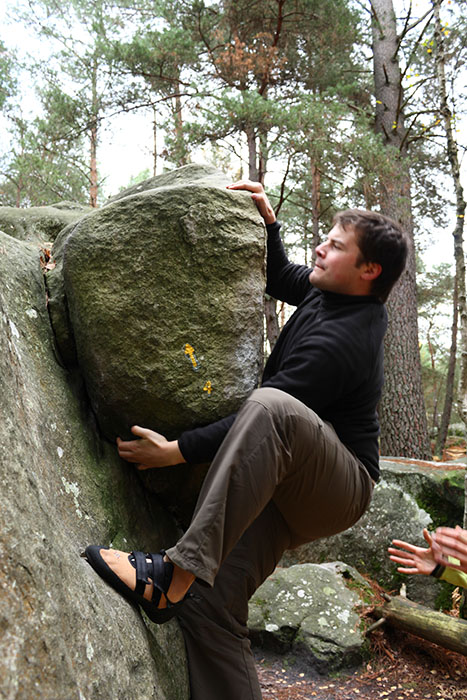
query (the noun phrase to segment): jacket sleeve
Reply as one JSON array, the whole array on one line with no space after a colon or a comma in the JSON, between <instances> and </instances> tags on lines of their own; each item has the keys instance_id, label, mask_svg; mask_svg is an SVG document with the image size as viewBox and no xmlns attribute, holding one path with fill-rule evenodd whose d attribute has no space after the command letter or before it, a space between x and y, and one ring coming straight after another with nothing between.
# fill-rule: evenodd
<instances>
[{"instance_id":1,"label":"jacket sleeve","mask_svg":"<svg viewBox=\"0 0 467 700\"><path fill-rule=\"evenodd\" d=\"M266 293L277 299L296 306L301 303L310 288L309 275L311 271L307 266L291 263L286 254L280 235L280 223L276 221L266 226L268 236L267 243L267 278Z\"/></svg>"},{"instance_id":2,"label":"jacket sleeve","mask_svg":"<svg viewBox=\"0 0 467 700\"><path fill-rule=\"evenodd\" d=\"M212 461L235 419L236 413L210 424L189 430L183 432L178 439L178 446L185 460L190 463L195 464Z\"/></svg>"},{"instance_id":3,"label":"jacket sleeve","mask_svg":"<svg viewBox=\"0 0 467 700\"><path fill-rule=\"evenodd\" d=\"M467 588L467 574L455 569L450 568L446 567L439 577L442 580L444 580L456 586Z\"/></svg>"}]
</instances>

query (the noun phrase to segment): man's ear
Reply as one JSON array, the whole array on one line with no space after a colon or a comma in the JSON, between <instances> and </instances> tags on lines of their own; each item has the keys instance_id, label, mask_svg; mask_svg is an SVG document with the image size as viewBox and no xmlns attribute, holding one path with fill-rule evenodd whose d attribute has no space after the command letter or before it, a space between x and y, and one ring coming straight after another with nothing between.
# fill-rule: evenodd
<instances>
[{"instance_id":1,"label":"man's ear","mask_svg":"<svg viewBox=\"0 0 467 700\"><path fill-rule=\"evenodd\" d=\"M367 281L371 281L377 278L382 272L382 268L381 264L374 262L365 262L362 266L361 278Z\"/></svg>"}]
</instances>

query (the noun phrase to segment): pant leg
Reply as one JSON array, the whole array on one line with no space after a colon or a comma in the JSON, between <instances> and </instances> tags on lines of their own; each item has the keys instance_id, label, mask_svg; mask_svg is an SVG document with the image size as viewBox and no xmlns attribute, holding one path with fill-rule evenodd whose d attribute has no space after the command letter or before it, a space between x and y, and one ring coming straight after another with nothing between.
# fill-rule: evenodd
<instances>
[{"instance_id":1,"label":"pant leg","mask_svg":"<svg viewBox=\"0 0 467 700\"><path fill-rule=\"evenodd\" d=\"M261 693L247 633L248 599L274 569L285 549L289 546L290 534L283 518L274 503L270 502L247 530L222 565L212 588L196 583L192 589L197 598L187 601L181 610L179 620L184 636L187 652L190 678L191 700L261 700Z\"/></svg>"},{"instance_id":2,"label":"pant leg","mask_svg":"<svg viewBox=\"0 0 467 700\"><path fill-rule=\"evenodd\" d=\"M212 586L221 564L245 531L272 498L295 535L293 546L348 528L360 517L371 498L371 479L363 466L340 442L332 428L324 423L315 413L289 394L270 388L263 388L253 392L242 408L219 450L204 481L190 527L174 547L166 551L171 560L182 568L190 571L198 578Z\"/></svg>"}]
</instances>

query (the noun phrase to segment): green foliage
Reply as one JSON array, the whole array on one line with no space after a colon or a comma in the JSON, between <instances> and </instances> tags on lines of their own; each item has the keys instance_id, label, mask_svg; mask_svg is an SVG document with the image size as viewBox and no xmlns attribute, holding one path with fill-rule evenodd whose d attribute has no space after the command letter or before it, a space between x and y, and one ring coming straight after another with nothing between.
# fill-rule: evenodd
<instances>
[{"instance_id":1,"label":"green foliage","mask_svg":"<svg viewBox=\"0 0 467 700\"><path fill-rule=\"evenodd\" d=\"M452 610L453 604L452 594L456 587L444 581L439 581L439 591L435 601L435 609L443 611L448 611Z\"/></svg>"},{"instance_id":2,"label":"green foliage","mask_svg":"<svg viewBox=\"0 0 467 700\"><path fill-rule=\"evenodd\" d=\"M422 377L427 413L434 432L438 425L438 416L442 409L444 402L445 381L448 368L453 310L452 298L454 282L452 268L449 264L444 263L437 266L427 273L419 257L417 284L419 324L421 344L420 353L422 368Z\"/></svg>"},{"instance_id":3,"label":"green foliage","mask_svg":"<svg viewBox=\"0 0 467 700\"><path fill-rule=\"evenodd\" d=\"M433 268L431 271L426 271L421 263L419 266L419 274L417 282L417 287L419 310L420 317L428 318L433 318L433 314L440 310L441 305L450 305L452 298L454 280L452 266L446 263L441 263Z\"/></svg>"},{"instance_id":4,"label":"green foliage","mask_svg":"<svg viewBox=\"0 0 467 700\"><path fill-rule=\"evenodd\" d=\"M127 184L119 188L119 193L151 177L151 174L148 168L135 175L131 176Z\"/></svg>"},{"instance_id":5,"label":"green foliage","mask_svg":"<svg viewBox=\"0 0 467 700\"><path fill-rule=\"evenodd\" d=\"M85 204L88 200L87 192L88 180L84 165L80 156L79 143L68 140L55 130L56 122L56 113L48 121L46 112L43 118L37 118L30 122L18 117L13 120L12 132L14 144L2 164L3 177L0 182L1 205L20 206L41 206L61 200L69 200Z\"/></svg>"},{"instance_id":6,"label":"green foliage","mask_svg":"<svg viewBox=\"0 0 467 700\"><path fill-rule=\"evenodd\" d=\"M26 168L20 167L16 156L10 159L11 170L6 172L6 178L28 193L27 200L34 198L41 200L50 188L54 191L74 193L82 200L81 187L84 180L90 191L91 203L95 202L98 187L97 166L97 148L99 141L101 119L119 102L119 81L113 70L113 64L108 52L108 42L123 26L117 9L114 4L105 0L34 0L22 18L52 50L48 61L40 60L32 64L31 71L36 79L44 114L35 120L28 133L29 142L36 141L47 153L45 172L39 173L41 153L33 168L26 153L21 152L21 158L29 163ZM86 135L90 145L86 175L82 165L86 142L82 135ZM44 191L35 197L39 180L43 181ZM61 168L64 182L59 185L57 176ZM12 118L17 122L23 115L15 114ZM20 150L24 130L20 129ZM30 177L35 181L29 185L27 181Z\"/></svg>"},{"instance_id":7,"label":"green foliage","mask_svg":"<svg viewBox=\"0 0 467 700\"><path fill-rule=\"evenodd\" d=\"M119 0L118 4L105 0L35 0L29 4L28 19L52 49L51 59L35 69L35 76L49 109L39 118L50 123L48 153L73 152L73 161L79 153L81 167L91 128L97 129L97 143L106 119L114 110L153 106L161 147L159 154L170 167L189 161L197 150L211 143L211 160L230 170L232 154L236 162L255 159L259 174L275 171L275 185L266 184L290 233L290 244L299 259L311 260L311 219L318 219L320 236L328 229L335 210L352 206L378 208L381 180L394 181L400 173L398 152L385 148L380 137L374 134L371 77L365 54L369 23L359 7L345 0L285 0L204 2L200 0ZM410 114L409 138L413 155L414 211L419 220L429 218L438 226L445 225L445 200L438 182L444 166L442 150L436 143L439 116L433 106L433 59L429 51L432 35L429 23L419 39L418 31L406 34L402 44L408 67L403 80L407 97L404 107ZM457 53L457 68L463 60L465 27L460 17L452 15L446 40ZM0 99L12 91L13 57L0 44ZM19 167L12 153L3 164L11 181L18 178ZM312 172L319 173L319 207L313 197ZM419 246L430 234L421 228ZM15 154L22 152L19 140L14 146ZM281 172L284 177L282 185L276 179ZM34 129L48 130L37 122ZM245 143L251 147L247 157Z\"/></svg>"},{"instance_id":8,"label":"green foliage","mask_svg":"<svg viewBox=\"0 0 467 700\"><path fill-rule=\"evenodd\" d=\"M0 39L0 110L4 107L8 100L13 97L17 89L17 79L15 75L15 70L16 60L14 54L10 53L5 46L5 45Z\"/></svg>"}]
</instances>

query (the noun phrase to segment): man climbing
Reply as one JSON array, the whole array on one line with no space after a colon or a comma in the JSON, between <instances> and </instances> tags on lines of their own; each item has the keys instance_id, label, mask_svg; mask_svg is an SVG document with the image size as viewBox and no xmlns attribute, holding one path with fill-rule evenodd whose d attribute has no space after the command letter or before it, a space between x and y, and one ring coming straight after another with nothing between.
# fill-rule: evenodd
<instances>
[{"instance_id":1,"label":"man climbing","mask_svg":"<svg viewBox=\"0 0 467 700\"><path fill-rule=\"evenodd\" d=\"M229 186L231 190L249 190L268 229L267 294L298 307L284 328L266 364L260 388L254 391L235 416L184 433L172 442L152 431L134 425L132 429L138 440L117 441L120 456L144 469L212 460L189 528L174 546L159 554L127 553L96 546L86 548L86 557L97 572L125 597L141 606L153 621L163 622L177 613L184 635L188 657L192 700L259 700L261 695L247 633L248 599L276 566L285 549L350 528L368 507L379 474L377 406L383 383L383 337L388 323L384 302L404 268L407 254L407 239L396 224L380 214L353 209L338 214L326 241L317 247L315 268L289 263L279 234L280 226L261 184L243 180Z\"/></svg>"}]
</instances>

